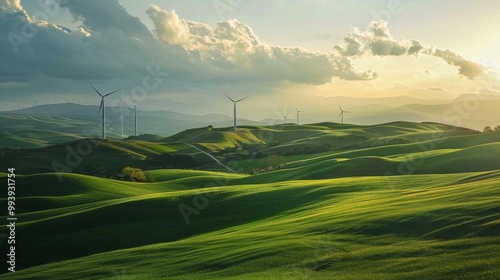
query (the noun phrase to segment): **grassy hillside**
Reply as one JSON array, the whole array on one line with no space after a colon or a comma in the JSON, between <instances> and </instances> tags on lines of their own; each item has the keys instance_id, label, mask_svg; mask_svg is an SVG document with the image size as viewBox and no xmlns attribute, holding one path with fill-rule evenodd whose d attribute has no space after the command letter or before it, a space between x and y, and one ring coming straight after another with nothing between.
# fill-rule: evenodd
<instances>
[{"instance_id":1,"label":"grassy hillside","mask_svg":"<svg viewBox=\"0 0 500 280\"><path fill-rule=\"evenodd\" d=\"M31 174L57 172L66 172L109 177L118 173L125 167L130 166L140 168L147 170L156 168L157 163L153 163L146 161L150 158L166 153L174 153L189 154L193 156L199 168L211 170L223 170L223 168L216 164L204 154L193 148L185 144L179 143L157 143L140 140L113 140L103 141L99 139L82 139L42 148L22 150L4 150L0 164L0 168L16 167L21 174Z\"/></svg>"},{"instance_id":2,"label":"grassy hillside","mask_svg":"<svg viewBox=\"0 0 500 280\"><path fill-rule=\"evenodd\" d=\"M491 155L497 153L500 141L500 132L479 133L463 129L431 124L417 124L410 123L394 126L394 124L369 127L363 127L324 132L319 136L313 137L312 142L322 138L322 145L345 141L349 143L342 147L324 149L316 153L307 152L303 145L311 145L311 138L306 138L289 142L266 150L283 156L284 165L279 170L259 175L273 181L293 179L320 179L347 176L365 176L369 175L454 173L470 171L486 171L500 168L500 162L495 160ZM237 161L237 165L243 170L257 169L262 172L262 168L266 166L267 158L252 158ZM356 142L356 135L367 135L373 138L363 142ZM324 136L329 133L338 133L344 136ZM391 139L406 139L403 141L396 141L386 140ZM283 173L288 177L279 177ZM297 153L286 152L293 150Z\"/></svg>"},{"instance_id":3,"label":"grassy hillside","mask_svg":"<svg viewBox=\"0 0 500 280\"><path fill-rule=\"evenodd\" d=\"M500 132L485 133L434 123L396 122L372 126L326 123L299 126L291 124L265 127L246 126L235 132L228 129L191 129L167 138L145 135L124 140L77 139L57 145L32 149L2 149L0 168L16 167L16 242L17 258L15 274L1 274L2 279L492 279L500 277L500 164L495 157L500 151ZM52 138L72 136L34 129L18 130L18 136L34 145ZM145 183L108 179L126 166L144 169ZM196 165L180 170L170 165L186 159ZM240 173L227 173L211 156L215 157ZM54 173L53 162L69 165L70 170ZM266 166L271 157L282 160L278 167ZM5 192L0 195L0 203L6 204ZM0 173L0 180L6 181L6 174Z\"/></svg>"},{"instance_id":4,"label":"grassy hillside","mask_svg":"<svg viewBox=\"0 0 500 280\"><path fill-rule=\"evenodd\" d=\"M10 133L0 133L0 148L18 148L22 149L37 148L45 147L59 143L67 142L83 138L74 134L58 132L50 130L45 130L28 129Z\"/></svg>"},{"instance_id":5,"label":"grassy hillside","mask_svg":"<svg viewBox=\"0 0 500 280\"><path fill-rule=\"evenodd\" d=\"M229 147L240 146L252 144L262 144L270 146L266 151L271 152L283 152L304 145L311 147L315 145L327 144L334 148L349 147L358 144L365 147L393 144L394 139L407 142L412 141L421 141L458 135L468 135L478 133L473 130L435 123L394 122L380 125L365 126L331 123L322 123L298 126L294 124L279 125L262 127L250 126L241 126L237 132L229 131L225 128L208 130L208 128L203 128L185 131L165 139L166 142L175 142L196 143L200 144L213 152Z\"/></svg>"},{"instance_id":6,"label":"grassy hillside","mask_svg":"<svg viewBox=\"0 0 500 280\"><path fill-rule=\"evenodd\" d=\"M45 115L41 116L10 115L0 114L0 127L3 129L0 132L0 148L22 148L20 149L46 147L57 144L84 138L85 137L96 137L100 135L100 130L96 125L98 124L97 120L81 119L56 116L49 116ZM108 135L111 137L119 136L111 130Z\"/></svg>"},{"instance_id":7,"label":"grassy hillside","mask_svg":"<svg viewBox=\"0 0 500 280\"><path fill-rule=\"evenodd\" d=\"M19 272L3 275L5 279L115 279L119 276L128 279L333 279L493 279L500 276L500 258L497 253L500 246L500 172L387 177L366 177L245 184L245 178L215 173L172 171L157 183L127 183L79 175L65 175L61 184L54 175L37 175L22 177L17 180L25 186L18 193L19 212L17 229L19 250L25 253L19 259ZM187 225L178 208L182 204L195 208L193 199L203 193L209 204L191 217ZM226 182L227 186L191 189L199 176Z\"/></svg>"},{"instance_id":8,"label":"grassy hillside","mask_svg":"<svg viewBox=\"0 0 500 280\"><path fill-rule=\"evenodd\" d=\"M73 151L85 150L87 145L92 145L90 151L81 157L81 162L69 170L74 173L109 177L120 172L126 165L147 170L163 168L157 161L154 165L149 159L167 153L179 153L192 155L196 162L189 168L213 171L224 171L223 167L208 156L186 144L193 144L216 157L222 162L241 173L256 173L269 172L267 160L268 155L282 155L284 164L281 168L290 169L282 179L277 171L262 175L272 181L295 179L320 179L347 176L365 176L370 175L452 173L468 171L485 171L500 168L500 164L491 160L490 154L498 151L494 144L500 142L500 132L483 133L463 128L434 123L393 122L393 123L369 126L345 125L333 123L322 123L298 126L292 124L261 127L241 127L239 131L232 131L225 128L216 129L202 128L188 130L167 138L162 138L152 135L145 135L125 140L115 140L103 141L96 139L82 139L64 143L53 146L27 150L3 150L4 161L0 162L0 167L15 166L24 174L32 174L54 172L54 161L68 166L67 162ZM54 133L35 130L27 130L23 132L30 145L44 145L43 139L55 138ZM468 164L472 165L471 169L461 167ZM72 137L68 134L58 137ZM41 137L33 137L38 133Z\"/></svg>"}]
</instances>

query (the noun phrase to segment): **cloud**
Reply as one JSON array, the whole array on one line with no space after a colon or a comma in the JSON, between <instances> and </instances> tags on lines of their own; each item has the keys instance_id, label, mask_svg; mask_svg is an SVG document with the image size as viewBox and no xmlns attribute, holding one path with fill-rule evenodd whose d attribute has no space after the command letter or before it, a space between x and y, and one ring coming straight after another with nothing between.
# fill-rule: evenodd
<instances>
[{"instance_id":1,"label":"cloud","mask_svg":"<svg viewBox=\"0 0 500 280\"><path fill-rule=\"evenodd\" d=\"M420 42L415 40L411 40L410 43L410 45L407 50L407 54L410 55L416 55L420 53L424 48L424 47Z\"/></svg>"},{"instance_id":2,"label":"cloud","mask_svg":"<svg viewBox=\"0 0 500 280\"><path fill-rule=\"evenodd\" d=\"M60 7L67 8L74 18L82 21L83 25L74 30L32 18L23 9L19 1L9 0L2 0L0 19L0 60L0 82L25 82L42 77L46 77L79 80L96 80L125 79L144 75L146 66L161 64L163 70L172 74L168 77L176 82L183 81L220 84L225 83L279 83L285 81L304 84L321 84L328 83L335 77L348 80L370 80L378 76L371 71L357 71L354 64L350 59L330 53L308 51L302 48L287 48L265 44L255 35L250 27L236 20L220 22L213 26L180 18L174 10L168 11L152 5L146 12L155 25L154 35L137 18L130 15L117 0L106 1L88 0L90 1L58 0Z\"/></svg>"},{"instance_id":3,"label":"cloud","mask_svg":"<svg viewBox=\"0 0 500 280\"><path fill-rule=\"evenodd\" d=\"M259 81L287 81L308 84L322 84L330 82L333 77L349 80L368 80L376 78L376 74L371 71L360 72L356 70L354 63L348 58L330 53L311 52L301 48L287 48L265 44L255 35L250 27L234 19L218 23L213 27L197 22L182 19L173 11L166 11L156 6L152 6L147 12L154 24L157 38L165 44L182 46L185 50L198 57L204 62L223 72L230 77L236 76Z\"/></svg>"},{"instance_id":4,"label":"cloud","mask_svg":"<svg viewBox=\"0 0 500 280\"><path fill-rule=\"evenodd\" d=\"M235 19L218 23L213 26L181 18L174 10L164 10L157 6L151 6L146 12L156 28L152 32L137 18L129 14L117 0L101 1L58 0L60 7L67 9L75 19L82 20L82 25L74 30L31 17L23 9L19 0L0 0L0 82L27 82L44 77L84 81L141 78L146 74L145 67L161 65L164 72L169 72L168 79L175 83L188 82L195 85L237 83L256 84L262 83L277 84L284 82L318 85L329 83L335 78L354 81L359 80L372 80L378 78L378 74L371 70L357 70L354 59L364 56L393 56L427 54L439 57L449 64L459 67L459 74L472 79L481 73L481 67L449 51L434 50L414 40L399 42L393 39L385 22L373 22L368 31L362 32L355 29L345 38L343 44L336 46L332 52L316 52L297 47L290 48L267 44L259 39L249 26Z\"/></svg>"},{"instance_id":5,"label":"cloud","mask_svg":"<svg viewBox=\"0 0 500 280\"><path fill-rule=\"evenodd\" d=\"M20 0L0 0L0 9L3 10L19 11L23 10L22 6L21 5Z\"/></svg>"},{"instance_id":6,"label":"cloud","mask_svg":"<svg viewBox=\"0 0 500 280\"><path fill-rule=\"evenodd\" d=\"M414 40L408 40L400 42L394 40L387 26L387 22L383 21L375 21L370 24L368 31L361 32L355 27L344 40L342 44L334 47L334 51L343 56L353 57L366 56L394 56L426 54L440 58L448 64L459 67L459 74L470 79L480 76L483 72L482 66L477 63L467 60L460 56L448 50L445 51L424 46L421 42Z\"/></svg>"},{"instance_id":7,"label":"cloud","mask_svg":"<svg viewBox=\"0 0 500 280\"><path fill-rule=\"evenodd\" d=\"M121 31L124 35L144 40L148 40L152 38L150 31L143 25L139 18L131 16L121 4L117 1L87 0L83 1L79 0L58 0L60 7L67 8L73 16L75 20L82 20L85 27L91 30L98 31L103 31L113 29Z\"/></svg>"},{"instance_id":8,"label":"cloud","mask_svg":"<svg viewBox=\"0 0 500 280\"><path fill-rule=\"evenodd\" d=\"M387 26L387 22L383 21L375 21L370 24L368 31L361 32L356 28L353 29L344 40L343 44L335 46L334 49L337 53L343 56L362 56L366 55L381 56L396 56L414 54L418 54L423 48L420 42L414 40L400 43L394 40Z\"/></svg>"},{"instance_id":9,"label":"cloud","mask_svg":"<svg viewBox=\"0 0 500 280\"><path fill-rule=\"evenodd\" d=\"M428 86L428 90L433 91L442 91L445 89L438 87L434 87Z\"/></svg>"},{"instance_id":10,"label":"cloud","mask_svg":"<svg viewBox=\"0 0 500 280\"><path fill-rule=\"evenodd\" d=\"M161 8L153 4L146 12L150 17L155 24L156 29L155 31L161 41L167 44L176 45L183 45L189 42L189 31L188 27L178 16L174 10L170 11L162 11Z\"/></svg>"},{"instance_id":11,"label":"cloud","mask_svg":"<svg viewBox=\"0 0 500 280\"><path fill-rule=\"evenodd\" d=\"M464 76L470 79L474 79L475 77L480 76L483 72L483 68L479 64L469 61L458 55L448 50L444 50L435 49L431 54L442 59L448 63L448 64L453 65L459 67L459 73Z\"/></svg>"},{"instance_id":12,"label":"cloud","mask_svg":"<svg viewBox=\"0 0 500 280\"><path fill-rule=\"evenodd\" d=\"M172 48L167 48L155 39L152 34L138 19L131 16L115 1L66 1L60 1L62 6L67 8L74 16L83 19L83 25L74 30L40 20L33 19L23 10L13 10L10 2L4 2L0 14L0 71L0 82L21 81L25 82L44 77L78 80L96 80L127 79L131 77L137 77L141 78L145 75L147 66L154 66L160 64L170 67L173 62L179 74L185 74L186 68L199 69L190 62L190 57L184 52L177 52ZM199 75L199 70L190 71Z\"/></svg>"}]
</instances>

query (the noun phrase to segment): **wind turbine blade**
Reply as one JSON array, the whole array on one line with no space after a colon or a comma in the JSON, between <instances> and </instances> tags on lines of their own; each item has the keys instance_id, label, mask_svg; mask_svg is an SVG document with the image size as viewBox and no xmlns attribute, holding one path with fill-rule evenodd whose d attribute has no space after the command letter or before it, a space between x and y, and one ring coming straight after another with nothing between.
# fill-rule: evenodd
<instances>
[{"instance_id":1,"label":"wind turbine blade","mask_svg":"<svg viewBox=\"0 0 500 280\"><path fill-rule=\"evenodd\" d=\"M234 102L236 102L236 103L241 101L247 98L248 98L248 96L243 98L242 98Z\"/></svg>"},{"instance_id":2,"label":"wind turbine blade","mask_svg":"<svg viewBox=\"0 0 500 280\"><path fill-rule=\"evenodd\" d=\"M114 91L103 96L104 97L106 97L120 90L121 88Z\"/></svg>"},{"instance_id":3,"label":"wind turbine blade","mask_svg":"<svg viewBox=\"0 0 500 280\"><path fill-rule=\"evenodd\" d=\"M339 107L340 111L344 112L343 111L343 110L340 105L339 103Z\"/></svg>"},{"instance_id":4,"label":"wind turbine blade","mask_svg":"<svg viewBox=\"0 0 500 280\"><path fill-rule=\"evenodd\" d=\"M136 103L134 99L134 107L132 108L131 109L130 113L128 114L126 118L127 118L131 115L133 114L136 109L137 104Z\"/></svg>"},{"instance_id":5,"label":"wind turbine blade","mask_svg":"<svg viewBox=\"0 0 500 280\"><path fill-rule=\"evenodd\" d=\"M100 92L98 92L96 88L91 84L90 83L91 86L96 92L99 96L103 97L102 93L101 95Z\"/></svg>"},{"instance_id":6,"label":"wind turbine blade","mask_svg":"<svg viewBox=\"0 0 500 280\"><path fill-rule=\"evenodd\" d=\"M233 102L235 102L233 99L226 94L224 95Z\"/></svg>"},{"instance_id":7,"label":"wind turbine blade","mask_svg":"<svg viewBox=\"0 0 500 280\"><path fill-rule=\"evenodd\" d=\"M128 115L127 114L127 118L133 114L135 110L135 107L133 108L132 109Z\"/></svg>"},{"instance_id":8,"label":"wind turbine blade","mask_svg":"<svg viewBox=\"0 0 500 280\"><path fill-rule=\"evenodd\" d=\"M97 119L99 117L100 113L101 110L103 106L104 100L105 99L101 98L101 101L99 109L97 116Z\"/></svg>"},{"instance_id":9,"label":"wind turbine blade","mask_svg":"<svg viewBox=\"0 0 500 280\"><path fill-rule=\"evenodd\" d=\"M343 112L341 112L338 117L337 119L338 119L342 116Z\"/></svg>"}]
</instances>

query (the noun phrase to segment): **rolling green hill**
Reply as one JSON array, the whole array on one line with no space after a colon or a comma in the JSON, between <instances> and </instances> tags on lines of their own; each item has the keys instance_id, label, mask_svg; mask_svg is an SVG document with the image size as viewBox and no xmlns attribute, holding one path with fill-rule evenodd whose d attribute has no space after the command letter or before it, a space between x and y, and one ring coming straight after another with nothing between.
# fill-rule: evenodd
<instances>
[{"instance_id":1,"label":"rolling green hill","mask_svg":"<svg viewBox=\"0 0 500 280\"><path fill-rule=\"evenodd\" d=\"M43 130L28 129L19 131L13 134L9 133L0 133L0 148L16 148L25 149L46 147L54 144L59 143L67 142L84 138L74 134L58 132L49 130Z\"/></svg>"},{"instance_id":2,"label":"rolling green hill","mask_svg":"<svg viewBox=\"0 0 500 280\"><path fill-rule=\"evenodd\" d=\"M170 186L167 173L162 183L127 183L79 175L64 175L63 183L59 183L54 175L35 175L18 178L25 186L18 195L19 221L16 228L19 247L26 254L19 258L19 272L4 275L4 279L115 279L119 276L128 279L301 279L305 277L317 279L471 279L495 278L500 275L498 250L500 246L500 173L466 173L451 175L422 175L400 176L389 181L384 177L365 177L239 185L236 175L212 174L176 171L170 175L172 180L185 179L174 183L186 186L183 190ZM198 176L208 176L222 180L226 175L230 185L200 189L189 189ZM178 209L181 204L194 208L193 198L203 193L208 204L190 216L187 225ZM34 182L46 182L38 186Z\"/></svg>"},{"instance_id":3,"label":"rolling green hill","mask_svg":"<svg viewBox=\"0 0 500 280\"><path fill-rule=\"evenodd\" d=\"M57 116L38 116L8 115L0 114L0 127L3 129L0 132L0 148L20 148L22 149L46 147L87 137L95 137L101 134L96 127L96 120L76 119ZM110 136L113 137L118 136L111 131Z\"/></svg>"},{"instance_id":4,"label":"rolling green hill","mask_svg":"<svg viewBox=\"0 0 500 280\"><path fill-rule=\"evenodd\" d=\"M16 249L16 273L2 274L2 279L496 279L500 276L500 163L494 156L500 154L500 132L481 133L472 130L434 123L395 122L381 125L364 126L323 123L308 125L246 126L235 132L227 128L210 128L191 129L167 138L145 135L124 140L73 139L61 144L29 149L2 149L0 168L16 167ZM147 181L139 183L109 178L127 166L141 168ZM19 130L25 139L46 139L73 136L34 129ZM181 160L180 154L193 160L193 167L176 169L171 161ZM212 158L196 148L205 151L239 172L229 173ZM54 174L53 162L67 165L68 169ZM282 160L278 167L268 167L268 159L277 157ZM1 204L6 204L5 192L0 195ZM6 181L6 174L0 173L0 181Z\"/></svg>"},{"instance_id":5,"label":"rolling green hill","mask_svg":"<svg viewBox=\"0 0 500 280\"><path fill-rule=\"evenodd\" d=\"M148 159L166 153L183 153L192 155L200 168L205 168L211 170L223 170L223 168L216 164L205 155L193 148L185 144L179 143L156 143L139 140L129 141L111 140L103 141L99 139L82 139L52 146L33 149L15 150L4 150L0 164L0 168L8 168L8 166L13 166L17 168L21 174L31 174L57 172L69 172L74 173L109 177L117 174L125 167L130 166L140 168L147 170L157 168L157 164L148 161Z\"/></svg>"},{"instance_id":6,"label":"rolling green hill","mask_svg":"<svg viewBox=\"0 0 500 280\"><path fill-rule=\"evenodd\" d=\"M4 151L5 159L0 167L15 166L25 174L32 174L61 171L109 177L119 173L126 165L147 170L153 170L162 167L147 160L165 153L182 153L194 156L196 162L191 168L212 171L223 171L226 169L206 155L186 144L193 144L216 157L225 164L233 166L240 173L258 173L267 172L267 155L278 155L283 157L284 169L293 169L293 172L285 172L287 176L280 179L275 176L276 172L263 176L268 178L273 177L272 181L294 179L319 179L336 177L417 173L421 174L442 173L452 173L468 171L485 171L500 168L498 162L491 162L490 154L497 151L494 144L500 142L500 132L483 133L463 128L434 123L421 123L396 122L385 124L369 126L345 125L330 123L297 126L292 124L262 127L241 127L239 131L231 131L227 128L203 128L188 130L167 138L150 137L146 135L125 140L115 140L103 141L95 139L82 139L37 149ZM75 167L61 168L59 163L68 167L68 157L80 150L85 150L80 163ZM33 140L37 130L23 132L33 145L43 140ZM473 169L461 168L468 161L472 164ZM56 137L52 133L39 133L47 138ZM59 167L54 169L54 161Z\"/></svg>"}]
</instances>

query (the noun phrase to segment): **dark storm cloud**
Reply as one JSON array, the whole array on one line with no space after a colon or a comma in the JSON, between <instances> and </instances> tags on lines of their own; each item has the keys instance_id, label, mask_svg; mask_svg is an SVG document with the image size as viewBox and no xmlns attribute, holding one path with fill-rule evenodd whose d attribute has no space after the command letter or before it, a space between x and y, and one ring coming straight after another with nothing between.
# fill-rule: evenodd
<instances>
[{"instance_id":1,"label":"dark storm cloud","mask_svg":"<svg viewBox=\"0 0 500 280\"><path fill-rule=\"evenodd\" d=\"M374 22L367 32L352 31L345 39L343 44L335 47L335 52L313 52L299 47L289 48L266 44L257 37L249 26L234 19L211 26L201 23L180 18L174 10L169 11L153 5L146 12L156 27L152 34L137 18L132 16L115 0L104 1L92 0L85 1L59 0L60 8L65 8L76 18L82 20L83 25L74 30L36 19L26 13L18 0L0 0L0 74L0 82L25 81L43 76L77 80L90 80L125 79L144 75L146 66L162 65L162 70L169 73L169 79L194 83L212 83L217 84L229 82L244 83L280 82L285 81L304 84L325 84L336 78L347 80L372 80L379 76L371 70L356 70L354 59L361 56L395 56L425 54L437 56L448 63L458 67L461 75L471 78L481 74L481 67L449 51L431 50L415 40L398 42L393 39L385 22Z\"/></svg>"},{"instance_id":2,"label":"dark storm cloud","mask_svg":"<svg viewBox=\"0 0 500 280\"><path fill-rule=\"evenodd\" d=\"M83 20L83 25L92 30L100 31L114 29L121 31L126 36L136 38L143 40L148 40L152 39L152 35L148 29L143 25L139 18L131 16L119 2L115 1L89 0L82 1L80 0L59 0L58 2L61 7L68 9L73 16L75 20Z\"/></svg>"}]
</instances>

